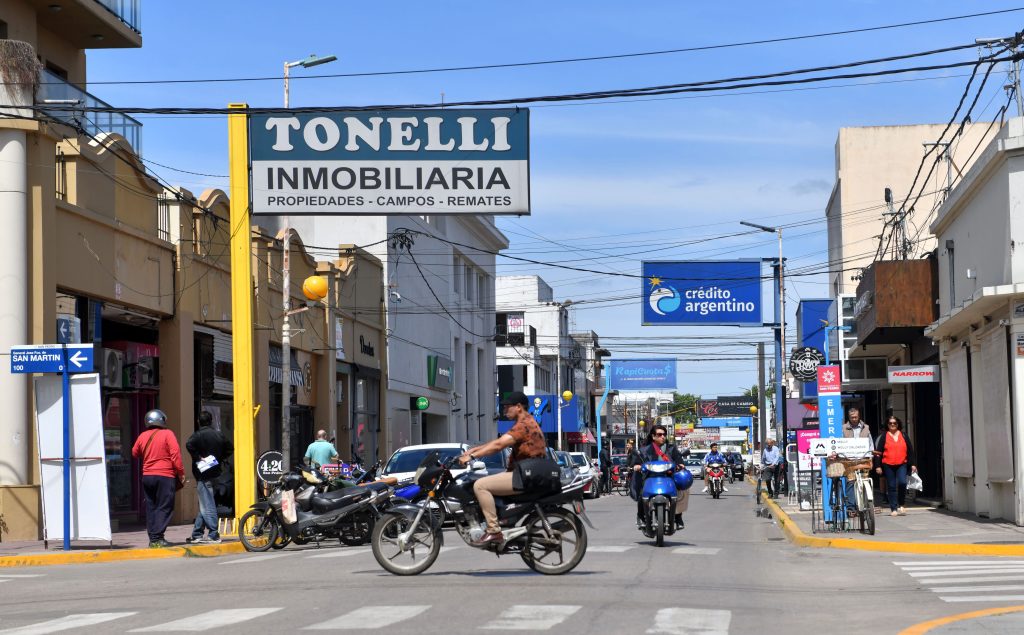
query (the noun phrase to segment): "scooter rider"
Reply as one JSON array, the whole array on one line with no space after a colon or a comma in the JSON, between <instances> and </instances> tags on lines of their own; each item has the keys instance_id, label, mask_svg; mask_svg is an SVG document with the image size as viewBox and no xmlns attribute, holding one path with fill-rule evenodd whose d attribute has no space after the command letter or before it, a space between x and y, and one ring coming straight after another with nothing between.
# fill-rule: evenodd
<instances>
[{"instance_id":1,"label":"scooter rider","mask_svg":"<svg viewBox=\"0 0 1024 635\"><path fill-rule=\"evenodd\" d=\"M500 528L494 496L508 496L518 492L513 486L513 469L516 462L525 459L545 457L547 448L543 432L535 419L528 411L528 398L524 393L516 391L509 394L501 400L506 418L516 422L511 429L506 433L493 440L470 449L460 456L458 460L464 465L478 458L501 451L508 447L512 448L507 472L481 478L475 481L473 488L483 514L488 528L482 538L472 545L480 547L493 543L498 546L505 541Z\"/></svg>"},{"instance_id":2,"label":"scooter rider","mask_svg":"<svg viewBox=\"0 0 1024 635\"><path fill-rule=\"evenodd\" d=\"M685 470L684 460L690 453L689 449L680 450L676 445L667 443L667 428L660 424L656 424L649 430L643 446L635 454L631 455L630 466L634 472L639 472L643 463L658 461L670 461L676 464L678 470ZM644 521L644 501L642 495L642 479L637 476L631 480L633 490L632 494L637 501L637 518L638 526L643 525ZM677 513L674 517L678 528L683 528L683 522L681 513Z\"/></svg>"},{"instance_id":3,"label":"scooter rider","mask_svg":"<svg viewBox=\"0 0 1024 635\"><path fill-rule=\"evenodd\" d=\"M719 452L717 443L712 443L709 452L704 459L704 465L706 466L712 463L717 463L725 466L727 463L725 456ZM709 490L706 484L701 493L705 493ZM728 493L728 489L723 486L723 491Z\"/></svg>"}]
</instances>

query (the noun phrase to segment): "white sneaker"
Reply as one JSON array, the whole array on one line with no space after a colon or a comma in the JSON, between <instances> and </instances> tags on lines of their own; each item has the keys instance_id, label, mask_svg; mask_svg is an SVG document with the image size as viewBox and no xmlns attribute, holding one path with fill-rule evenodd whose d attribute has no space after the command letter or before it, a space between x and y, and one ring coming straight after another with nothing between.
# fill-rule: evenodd
<instances>
[{"instance_id":1,"label":"white sneaker","mask_svg":"<svg viewBox=\"0 0 1024 635\"><path fill-rule=\"evenodd\" d=\"M706 493L708 491L708 487L706 486L702 489L702 493Z\"/></svg>"},{"instance_id":2,"label":"white sneaker","mask_svg":"<svg viewBox=\"0 0 1024 635\"><path fill-rule=\"evenodd\" d=\"M728 488L723 487L723 492L727 492L729 491Z\"/></svg>"}]
</instances>

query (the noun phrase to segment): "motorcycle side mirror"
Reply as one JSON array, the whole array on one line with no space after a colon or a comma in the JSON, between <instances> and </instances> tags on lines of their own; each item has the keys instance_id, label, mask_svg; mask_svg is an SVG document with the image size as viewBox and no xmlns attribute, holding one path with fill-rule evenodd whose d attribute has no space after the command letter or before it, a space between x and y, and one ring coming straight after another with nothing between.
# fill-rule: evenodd
<instances>
[{"instance_id":1,"label":"motorcycle side mirror","mask_svg":"<svg viewBox=\"0 0 1024 635\"><path fill-rule=\"evenodd\" d=\"M478 461L473 461L470 465L470 470L477 471L486 470L486 464L482 461L476 460Z\"/></svg>"}]
</instances>

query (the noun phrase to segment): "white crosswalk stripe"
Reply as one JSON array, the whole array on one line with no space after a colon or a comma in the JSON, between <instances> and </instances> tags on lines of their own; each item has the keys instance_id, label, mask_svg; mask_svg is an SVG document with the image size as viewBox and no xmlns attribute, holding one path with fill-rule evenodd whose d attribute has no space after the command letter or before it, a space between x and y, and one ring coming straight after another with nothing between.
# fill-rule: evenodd
<instances>
[{"instance_id":1,"label":"white crosswalk stripe","mask_svg":"<svg viewBox=\"0 0 1024 635\"><path fill-rule=\"evenodd\" d=\"M594 546L592 545L587 547L587 553L623 553L635 548L635 546L600 546L602 545Z\"/></svg>"},{"instance_id":2,"label":"white crosswalk stripe","mask_svg":"<svg viewBox=\"0 0 1024 635\"><path fill-rule=\"evenodd\" d=\"M4 573L0 573L0 578L10 579L19 578L33 578L44 577L46 574L22 574Z\"/></svg>"},{"instance_id":3,"label":"white crosswalk stripe","mask_svg":"<svg viewBox=\"0 0 1024 635\"><path fill-rule=\"evenodd\" d=\"M309 617L305 612L284 613L274 618L280 621L292 620L289 630L321 631L332 630L363 631L384 629L416 618L431 609L433 605L372 605L355 608L324 621L308 625ZM266 630L255 626L252 621L286 609L280 607L218 609L196 614L183 611L184 617L130 630L131 633L172 632L234 631L241 625L248 630ZM658 609L645 633L653 635L728 635L732 612L723 610L675 607ZM570 619L584 608L579 605L514 605L504 610L493 619L479 626L479 630L518 631L549 631ZM0 631L0 635L29 635L86 630L99 624L140 614L136 611L77 614ZM951 602L992 601L1024 599L1024 595L978 596L962 595L946 600ZM166 609L161 609L156 614L166 619ZM978 592L988 591L987 587L971 587ZM640 621L637 632L643 628ZM991 590L1004 590L993 586Z\"/></svg>"},{"instance_id":4,"label":"white crosswalk stripe","mask_svg":"<svg viewBox=\"0 0 1024 635\"><path fill-rule=\"evenodd\" d=\"M330 620L306 627L302 630L369 630L383 628L417 616L429 609L431 605L403 605L401 606L369 606L360 608Z\"/></svg>"},{"instance_id":5,"label":"white crosswalk stripe","mask_svg":"<svg viewBox=\"0 0 1024 635\"><path fill-rule=\"evenodd\" d=\"M731 611L693 608L666 608L658 611L655 617L655 622L652 628L647 629L645 633L656 635L727 635L731 619Z\"/></svg>"},{"instance_id":6,"label":"white crosswalk stripe","mask_svg":"<svg viewBox=\"0 0 1024 635\"><path fill-rule=\"evenodd\" d=\"M293 552L289 552L270 554L250 555L221 562L217 563L221 565L226 565L263 562L269 560L288 556L301 552L295 551Z\"/></svg>"},{"instance_id":7,"label":"white crosswalk stripe","mask_svg":"<svg viewBox=\"0 0 1024 635\"><path fill-rule=\"evenodd\" d=\"M370 548L360 548L358 549L334 549L326 552L308 556L309 559L336 558L363 554L372 552Z\"/></svg>"},{"instance_id":8,"label":"white crosswalk stripe","mask_svg":"<svg viewBox=\"0 0 1024 635\"><path fill-rule=\"evenodd\" d=\"M524 630L531 631L548 630L559 624L582 608L577 605L513 605L501 613L499 617L483 625L480 629L491 630Z\"/></svg>"},{"instance_id":9,"label":"white crosswalk stripe","mask_svg":"<svg viewBox=\"0 0 1024 635\"><path fill-rule=\"evenodd\" d=\"M128 632L197 632L228 627L273 613L282 609L278 608L219 609L173 621L143 628L135 629Z\"/></svg>"},{"instance_id":10,"label":"white crosswalk stripe","mask_svg":"<svg viewBox=\"0 0 1024 635\"><path fill-rule=\"evenodd\" d=\"M720 552L720 548L685 547L680 547L672 550L672 553L678 555L715 555Z\"/></svg>"},{"instance_id":11,"label":"white crosswalk stripe","mask_svg":"<svg viewBox=\"0 0 1024 635\"><path fill-rule=\"evenodd\" d=\"M926 587L943 601L952 603L1024 601L1024 594L1007 593L1024 591L1024 560L991 559L987 560L951 559L923 561L906 560L892 562L917 583ZM1000 584L1010 582L1017 584Z\"/></svg>"},{"instance_id":12,"label":"white crosswalk stripe","mask_svg":"<svg viewBox=\"0 0 1024 635\"><path fill-rule=\"evenodd\" d=\"M40 635L65 631L81 629L118 619L134 615L136 612L116 612L114 613L99 613L75 614L31 625L0 631L0 633L15 635Z\"/></svg>"}]
</instances>

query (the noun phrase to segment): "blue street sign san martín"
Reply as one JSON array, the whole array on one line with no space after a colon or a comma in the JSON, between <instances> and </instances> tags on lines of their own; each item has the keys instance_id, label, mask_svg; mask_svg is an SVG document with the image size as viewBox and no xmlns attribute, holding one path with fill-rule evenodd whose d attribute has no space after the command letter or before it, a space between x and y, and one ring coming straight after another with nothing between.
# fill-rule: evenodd
<instances>
[{"instance_id":1,"label":"blue street sign san mart\u00edn","mask_svg":"<svg viewBox=\"0 0 1024 635\"><path fill-rule=\"evenodd\" d=\"M63 550L70 551L71 487L70 416L70 393L69 380L70 374L93 372L94 364L93 344L44 344L15 346L11 350L11 372L19 374L30 373L58 373L62 374L63 446L62 466L63 470Z\"/></svg>"},{"instance_id":2,"label":"blue street sign san mart\u00edn","mask_svg":"<svg viewBox=\"0 0 1024 635\"><path fill-rule=\"evenodd\" d=\"M64 373L64 351L65 345L57 344L46 344L44 345L25 345L11 347L11 373ZM66 344L67 354L67 369L69 373L91 373L94 369L94 356L92 344Z\"/></svg>"}]
</instances>

